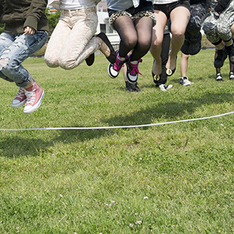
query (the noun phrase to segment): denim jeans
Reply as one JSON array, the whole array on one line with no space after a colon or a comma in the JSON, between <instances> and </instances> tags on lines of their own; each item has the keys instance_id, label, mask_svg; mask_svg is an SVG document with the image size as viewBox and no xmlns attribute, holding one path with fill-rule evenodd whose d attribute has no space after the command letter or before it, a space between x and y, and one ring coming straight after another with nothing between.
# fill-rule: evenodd
<instances>
[{"instance_id":1,"label":"denim jeans","mask_svg":"<svg viewBox=\"0 0 234 234\"><path fill-rule=\"evenodd\" d=\"M30 82L31 78L29 73L21 64L22 62L35 52L39 50L46 42L48 36L48 32L44 31L38 31L34 34L28 34L26 35L22 34L14 35L3 32L0 36L0 77L10 82L15 82L17 86L21 87L25 87Z\"/></svg>"}]
</instances>

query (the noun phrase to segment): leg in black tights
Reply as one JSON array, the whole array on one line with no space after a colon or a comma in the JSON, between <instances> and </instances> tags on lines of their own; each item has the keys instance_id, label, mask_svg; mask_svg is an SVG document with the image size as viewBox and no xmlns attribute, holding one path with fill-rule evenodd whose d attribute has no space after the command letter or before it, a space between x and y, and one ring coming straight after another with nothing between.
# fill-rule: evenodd
<instances>
[{"instance_id":1,"label":"leg in black tights","mask_svg":"<svg viewBox=\"0 0 234 234\"><path fill-rule=\"evenodd\" d=\"M127 16L121 16L114 21L114 26L120 37L119 54L121 57L125 57L131 50L133 50L131 58L132 62L138 60L144 56L148 51L150 47L152 38L152 34L153 20L148 17L143 17L138 19L133 22L131 18Z\"/></svg>"},{"instance_id":2,"label":"leg in black tights","mask_svg":"<svg viewBox=\"0 0 234 234\"><path fill-rule=\"evenodd\" d=\"M120 57L124 57L136 46L137 42L137 32L136 32L134 24L131 18L127 16L121 16L117 18L114 23L114 27L118 33L120 37L119 51L119 55Z\"/></svg>"},{"instance_id":3,"label":"leg in black tights","mask_svg":"<svg viewBox=\"0 0 234 234\"><path fill-rule=\"evenodd\" d=\"M153 24L153 20L148 17L143 17L136 20L135 21L135 27L137 32L138 38L138 42L133 51L131 58L132 61L136 61L143 57L149 50L151 45L152 40Z\"/></svg>"}]
</instances>

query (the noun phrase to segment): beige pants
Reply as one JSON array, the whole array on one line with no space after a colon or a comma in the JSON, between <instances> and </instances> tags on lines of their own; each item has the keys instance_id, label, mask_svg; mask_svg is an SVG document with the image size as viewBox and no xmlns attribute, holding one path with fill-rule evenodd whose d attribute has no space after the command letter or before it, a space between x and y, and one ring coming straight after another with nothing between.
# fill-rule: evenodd
<instances>
[{"instance_id":1,"label":"beige pants","mask_svg":"<svg viewBox=\"0 0 234 234\"><path fill-rule=\"evenodd\" d=\"M89 55L93 53L100 48L101 42L97 37L93 37L96 31L98 20L96 11L96 7L92 8L84 9L68 11L70 10L62 10L60 19L50 38L45 54L44 58L46 63L49 67L57 67L59 66L64 69L71 69L77 66L86 59Z\"/></svg>"}]
</instances>

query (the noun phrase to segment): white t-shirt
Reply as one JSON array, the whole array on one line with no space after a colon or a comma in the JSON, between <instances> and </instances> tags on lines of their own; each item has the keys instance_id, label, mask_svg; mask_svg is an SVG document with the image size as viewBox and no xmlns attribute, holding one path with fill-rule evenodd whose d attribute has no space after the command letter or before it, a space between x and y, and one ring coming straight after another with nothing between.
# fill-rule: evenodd
<instances>
[{"instance_id":1,"label":"white t-shirt","mask_svg":"<svg viewBox=\"0 0 234 234\"><path fill-rule=\"evenodd\" d=\"M61 0L60 7L60 9L72 10L85 8L89 8L94 7L96 6L95 1L96 0Z\"/></svg>"},{"instance_id":2,"label":"white t-shirt","mask_svg":"<svg viewBox=\"0 0 234 234\"><path fill-rule=\"evenodd\" d=\"M154 4L168 4L179 1L177 0L154 0Z\"/></svg>"},{"instance_id":3,"label":"white t-shirt","mask_svg":"<svg viewBox=\"0 0 234 234\"><path fill-rule=\"evenodd\" d=\"M100 0L49 0L47 4L58 10L64 9L69 10L74 10L78 9L87 8L95 7Z\"/></svg>"}]
</instances>

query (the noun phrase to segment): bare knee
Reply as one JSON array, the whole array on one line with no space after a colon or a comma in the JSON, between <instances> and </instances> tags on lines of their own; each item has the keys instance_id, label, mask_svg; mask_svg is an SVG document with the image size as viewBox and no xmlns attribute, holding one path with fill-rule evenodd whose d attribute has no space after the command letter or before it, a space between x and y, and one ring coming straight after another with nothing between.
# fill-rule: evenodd
<instances>
[{"instance_id":1,"label":"bare knee","mask_svg":"<svg viewBox=\"0 0 234 234\"><path fill-rule=\"evenodd\" d=\"M8 59L0 59L0 67L2 68L6 68L7 65L9 61Z\"/></svg>"}]
</instances>

